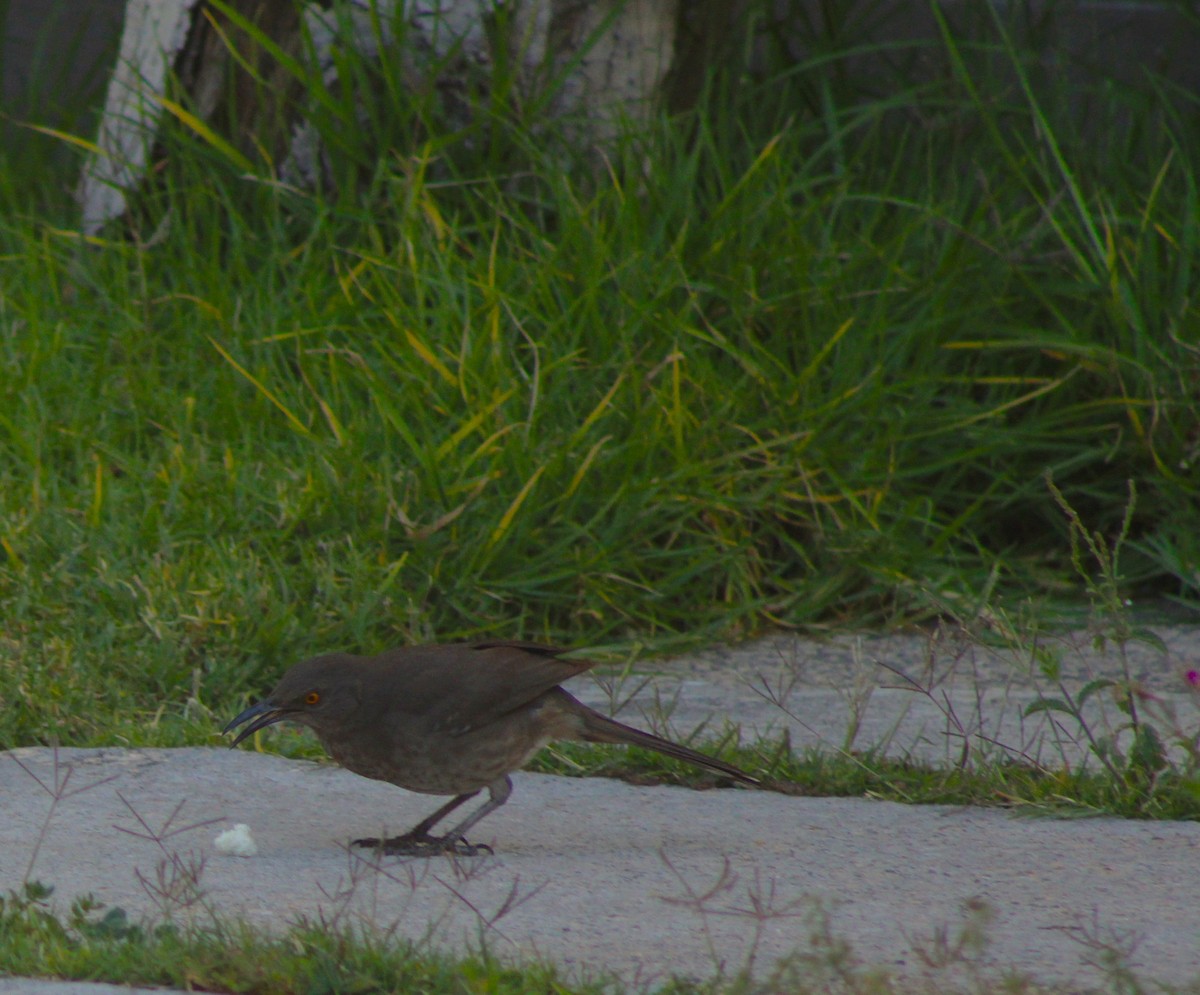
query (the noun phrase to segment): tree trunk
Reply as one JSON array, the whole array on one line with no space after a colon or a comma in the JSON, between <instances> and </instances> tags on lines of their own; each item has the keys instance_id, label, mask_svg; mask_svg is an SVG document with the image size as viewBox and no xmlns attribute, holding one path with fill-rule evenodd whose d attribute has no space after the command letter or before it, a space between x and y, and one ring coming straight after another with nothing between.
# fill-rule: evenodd
<instances>
[{"instance_id":1,"label":"tree trunk","mask_svg":"<svg viewBox=\"0 0 1200 995\"><path fill-rule=\"evenodd\" d=\"M207 0L128 0L118 64L110 83L95 150L85 164L79 189L84 229L93 233L125 211L126 197L146 172L164 110L201 122L253 162L267 156L290 181L313 184L321 180L319 141L304 120L304 83L267 49L266 39L293 60L306 56L305 36L311 37L325 85L337 85L337 48L351 43L361 58L378 58L382 48L395 45L389 29L399 9L405 21L406 50L399 54L413 85L453 86L456 71L486 74L501 61L517 68L519 88L530 97L552 84L549 114L572 119L571 131L580 141L601 146L615 135L622 122L643 122L655 109L674 56L680 0L388 0L325 0L330 9L293 0L224 0L224 4L253 27L246 31Z\"/></svg>"}]
</instances>

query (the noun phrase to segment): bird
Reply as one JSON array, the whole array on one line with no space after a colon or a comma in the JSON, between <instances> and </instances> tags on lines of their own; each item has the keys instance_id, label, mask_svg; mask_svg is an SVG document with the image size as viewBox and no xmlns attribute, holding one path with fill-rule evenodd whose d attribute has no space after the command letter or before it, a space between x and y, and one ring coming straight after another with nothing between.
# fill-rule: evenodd
<instances>
[{"instance_id":1,"label":"bird","mask_svg":"<svg viewBox=\"0 0 1200 995\"><path fill-rule=\"evenodd\" d=\"M388 855L429 856L436 854L473 855L493 852L491 846L468 844L466 836L481 820L504 805L512 793L511 775L551 740L634 744L718 773L746 785L760 785L759 780L731 764L619 722L588 707L558 685L595 667L595 661L563 658L564 648L520 641L483 641L396 647L371 657L332 652L292 665L269 695L242 711L223 728L223 734L244 726L230 745L235 747L257 731L284 720L310 727L334 761L354 773L420 793L454 796L407 832L395 837L354 839L351 845L374 849ZM433 835L434 826L486 788L489 798L443 835Z\"/></svg>"}]
</instances>

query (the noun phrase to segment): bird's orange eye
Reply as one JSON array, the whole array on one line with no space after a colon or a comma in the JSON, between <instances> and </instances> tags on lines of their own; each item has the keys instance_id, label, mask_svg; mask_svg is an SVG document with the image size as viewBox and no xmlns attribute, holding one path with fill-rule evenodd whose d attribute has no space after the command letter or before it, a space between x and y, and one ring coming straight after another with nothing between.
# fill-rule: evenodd
<instances>
[{"instance_id":1,"label":"bird's orange eye","mask_svg":"<svg viewBox=\"0 0 1200 995\"><path fill-rule=\"evenodd\" d=\"M310 691L305 697L305 703L309 705L316 705L320 700L320 694L315 691Z\"/></svg>"}]
</instances>

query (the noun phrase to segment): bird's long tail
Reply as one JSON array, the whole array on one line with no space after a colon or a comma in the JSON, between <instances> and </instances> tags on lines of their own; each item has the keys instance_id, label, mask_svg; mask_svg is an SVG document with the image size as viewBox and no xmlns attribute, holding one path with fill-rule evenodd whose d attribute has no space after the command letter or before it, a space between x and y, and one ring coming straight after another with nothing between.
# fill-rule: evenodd
<instances>
[{"instance_id":1,"label":"bird's long tail","mask_svg":"<svg viewBox=\"0 0 1200 995\"><path fill-rule=\"evenodd\" d=\"M735 766L713 757L698 752L687 747L626 725L586 708L581 713L583 729L582 740L594 742L633 744L731 777L746 784L757 785L761 782Z\"/></svg>"}]
</instances>

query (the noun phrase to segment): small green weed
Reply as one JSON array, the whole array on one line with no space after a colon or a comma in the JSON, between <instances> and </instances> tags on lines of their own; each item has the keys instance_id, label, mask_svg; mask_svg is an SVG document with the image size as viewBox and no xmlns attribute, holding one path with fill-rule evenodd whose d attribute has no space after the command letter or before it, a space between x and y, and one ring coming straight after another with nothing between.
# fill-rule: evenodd
<instances>
[{"instance_id":1,"label":"small green weed","mask_svg":"<svg viewBox=\"0 0 1200 995\"><path fill-rule=\"evenodd\" d=\"M1097 648L1111 647L1118 657L1122 676L1094 678L1074 692L1060 679L1061 661L1043 646L1035 655L1042 675L1057 685L1057 696L1044 695L1025 709L1025 716L1051 711L1067 715L1072 720L1092 756L1101 764L1115 793L1122 798L1121 809L1136 814L1157 808L1164 790L1189 803L1191 818L1200 810L1200 721L1185 729L1171 700L1144 689L1132 675L1126 648L1137 639L1166 652L1161 640L1153 631L1133 624L1128 600L1122 595L1122 579L1118 571L1121 548L1128 536L1137 496L1131 483L1123 524L1109 544L1102 534L1090 530L1051 479L1046 482L1068 523L1072 564L1091 597L1094 618L1092 627ZM1088 716L1084 706L1103 693L1126 719L1113 727L1097 728L1095 716ZM1192 671L1180 676L1181 689L1200 690L1200 678ZM1194 696L1188 699L1194 710L1200 699Z\"/></svg>"}]
</instances>

